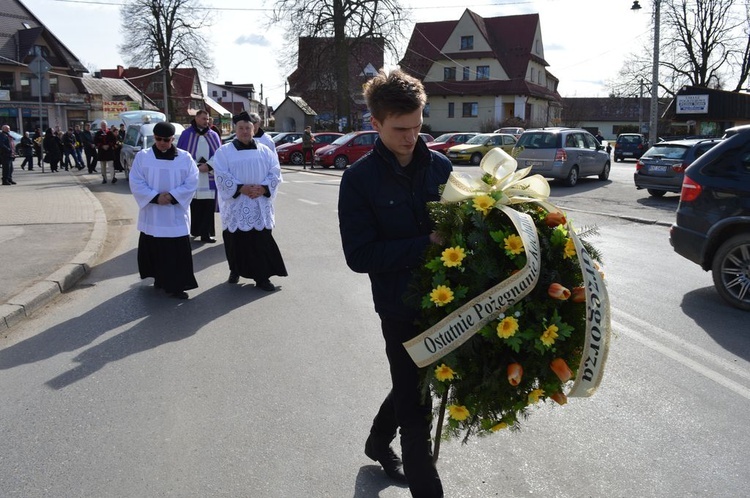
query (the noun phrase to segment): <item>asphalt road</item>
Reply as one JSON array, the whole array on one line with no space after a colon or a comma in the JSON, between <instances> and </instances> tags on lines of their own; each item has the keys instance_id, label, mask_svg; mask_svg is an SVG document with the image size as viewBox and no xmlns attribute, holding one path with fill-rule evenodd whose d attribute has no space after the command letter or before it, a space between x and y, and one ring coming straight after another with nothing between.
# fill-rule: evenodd
<instances>
[{"instance_id":1,"label":"asphalt road","mask_svg":"<svg viewBox=\"0 0 750 498\"><path fill-rule=\"evenodd\" d=\"M336 204L340 171L286 172L278 202L276 235L291 276L274 280L283 289L269 295L249 285L229 286L222 245L195 245L194 258L199 286L187 302L168 299L137 278L135 208L126 186L98 194L110 220L109 245L100 263L76 288L16 328L0 345L0 496L155 497L407 497L408 489L392 485L361 451L371 419L389 386L386 360L366 276L352 274L344 265L337 231ZM750 338L747 334L747 314L726 307L713 290L710 275L673 253L668 242L668 226L677 204L673 195L655 201L632 187L632 163L616 163L610 181L584 180L573 189L552 185L552 201L566 207L577 226L596 225L612 306L614 335L604 381L593 398L572 400L564 407L545 405L534 411L519 433L503 432L489 438L443 444L439 465L447 496L452 497L670 497L743 497L750 480L746 467L750 437L744 428L750 403Z\"/></svg>"}]
</instances>

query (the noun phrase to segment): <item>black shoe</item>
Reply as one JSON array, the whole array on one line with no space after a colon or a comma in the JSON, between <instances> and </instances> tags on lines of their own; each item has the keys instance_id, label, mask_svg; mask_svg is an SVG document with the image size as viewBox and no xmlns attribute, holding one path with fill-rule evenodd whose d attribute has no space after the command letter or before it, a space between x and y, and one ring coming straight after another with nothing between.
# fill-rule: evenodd
<instances>
[{"instance_id":1,"label":"black shoe","mask_svg":"<svg viewBox=\"0 0 750 498\"><path fill-rule=\"evenodd\" d=\"M189 298L188 294L184 291L176 291L178 292L173 292L169 293L170 297L173 297L179 299L187 299Z\"/></svg>"},{"instance_id":2,"label":"black shoe","mask_svg":"<svg viewBox=\"0 0 750 498\"><path fill-rule=\"evenodd\" d=\"M12 185L11 183L7 181L4 181L3 180L2 185Z\"/></svg>"},{"instance_id":3,"label":"black shoe","mask_svg":"<svg viewBox=\"0 0 750 498\"><path fill-rule=\"evenodd\" d=\"M9 180L10 184L15 185L16 185L16 182L12 180Z\"/></svg>"},{"instance_id":4,"label":"black shoe","mask_svg":"<svg viewBox=\"0 0 750 498\"><path fill-rule=\"evenodd\" d=\"M201 242L208 243L216 243L217 241L214 237L210 237L201 237Z\"/></svg>"},{"instance_id":5,"label":"black shoe","mask_svg":"<svg viewBox=\"0 0 750 498\"><path fill-rule=\"evenodd\" d=\"M227 283L232 284L237 284L239 281L239 276L237 273L231 272L230 271L229 279L228 277Z\"/></svg>"},{"instance_id":6,"label":"black shoe","mask_svg":"<svg viewBox=\"0 0 750 498\"><path fill-rule=\"evenodd\" d=\"M117 178L113 177L111 183L113 184L117 182Z\"/></svg>"},{"instance_id":7,"label":"black shoe","mask_svg":"<svg viewBox=\"0 0 750 498\"><path fill-rule=\"evenodd\" d=\"M403 465L401 460L398 456L388 444L379 444L372 434L368 438L365 445L365 455L371 459L380 463L386 475L395 481L403 483L408 483L407 479L403 471Z\"/></svg>"},{"instance_id":8,"label":"black shoe","mask_svg":"<svg viewBox=\"0 0 750 498\"><path fill-rule=\"evenodd\" d=\"M103 179L102 184L106 184L107 182L107 180L105 179Z\"/></svg>"},{"instance_id":9,"label":"black shoe","mask_svg":"<svg viewBox=\"0 0 750 498\"><path fill-rule=\"evenodd\" d=\"M266 281L256 282L256 287L257 287L267 292L272 292L276 290L276 286L269 281L271 280L264 280Z\"/></svg>"}]
</instances>

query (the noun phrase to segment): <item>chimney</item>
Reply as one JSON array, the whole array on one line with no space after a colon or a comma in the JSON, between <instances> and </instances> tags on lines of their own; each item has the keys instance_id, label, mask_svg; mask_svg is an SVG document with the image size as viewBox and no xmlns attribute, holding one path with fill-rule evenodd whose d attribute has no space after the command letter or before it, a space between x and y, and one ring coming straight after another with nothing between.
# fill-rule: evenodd
<instances>
[{"instance_id":1,"label":"chimney","mask_svg":"<svg viewBox=\"0 0 750 498\"><path fill-rule=\"evenodd\" d=\"M124 71L124 67L122 65L118 65L117 68L117 72L118 78L123 78Z\"/></svg>"}]
</instances>

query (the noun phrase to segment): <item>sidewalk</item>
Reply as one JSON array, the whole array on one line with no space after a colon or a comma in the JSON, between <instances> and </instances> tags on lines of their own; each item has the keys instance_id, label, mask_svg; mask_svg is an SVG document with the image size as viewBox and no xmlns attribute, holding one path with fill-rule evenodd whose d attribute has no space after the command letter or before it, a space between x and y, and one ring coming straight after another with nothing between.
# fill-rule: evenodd
<instances>
[{"instance_id":1,"label":"sidewalk","mask_svg":"<svg viewBox=\"0 0 750 498\"><path fill-rule=\"evenodd\" d=\"M33 171L20 170L21 160L15 159L13 178L17 185L0 186L0 281L0 332L11 327L51 301L62 292L70 288L89 271L104 243L107 231L106 213L97 198L86 187L82 176L91 176L77 171L51 173L47 164L44 173L36 165Z\"/></svg>"}]
</instances>

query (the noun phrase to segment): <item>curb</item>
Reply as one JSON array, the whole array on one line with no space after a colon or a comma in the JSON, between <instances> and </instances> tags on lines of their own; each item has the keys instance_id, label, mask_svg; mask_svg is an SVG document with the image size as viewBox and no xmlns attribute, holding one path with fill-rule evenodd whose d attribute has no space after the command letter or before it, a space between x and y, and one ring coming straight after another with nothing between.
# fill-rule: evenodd
<instances>
[{"instance_id":1,"label":"curb","mask_svg":"<svg viewBox=\"0 0 750 498\"><path fill-rule=\"evenodd\" d=\"M71 288L90 271L104 244L107 233L107 223L106 214L100 202L82 181L80 177L76 176L79 186L84 194L89 197L94 213L94 221L89 239L84 249L80 252L69 262L44 279L8 299L7 303L0 305L0 329L9 329L23 319L29 317L38 310L48 304L62 293Z\"/></svg>"}]
</instances>

